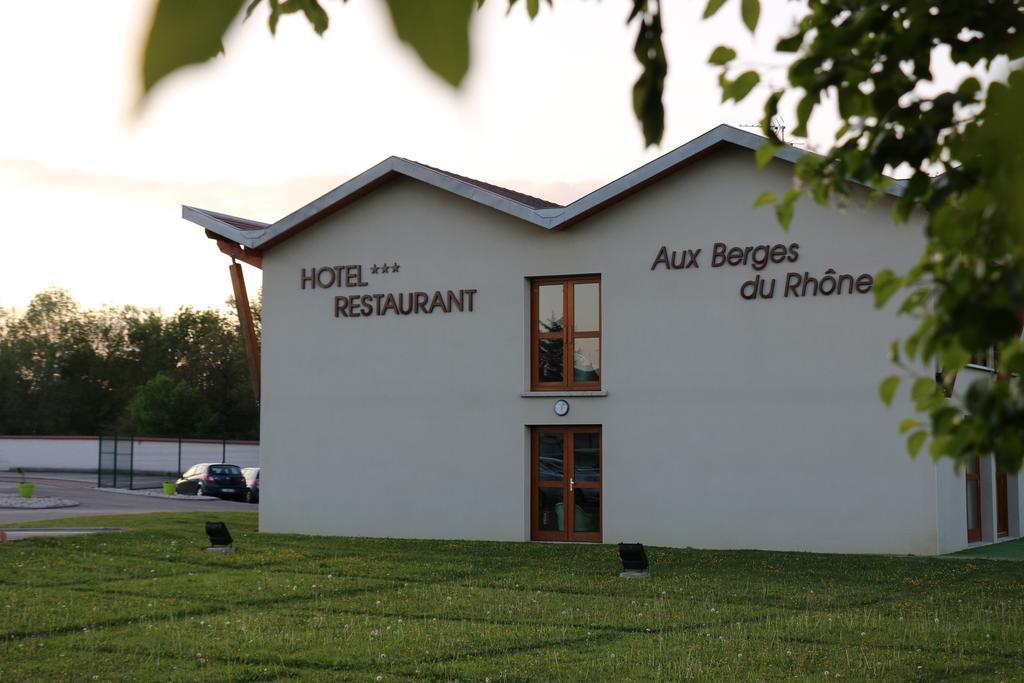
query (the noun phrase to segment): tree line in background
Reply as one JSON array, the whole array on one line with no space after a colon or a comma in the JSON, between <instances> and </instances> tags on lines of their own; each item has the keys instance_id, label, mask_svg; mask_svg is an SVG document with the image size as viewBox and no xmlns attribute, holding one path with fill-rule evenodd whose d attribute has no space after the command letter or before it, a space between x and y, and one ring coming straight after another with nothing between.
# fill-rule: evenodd
<instances>
[{"instance_id":1,"label":"tree line in background","mask_svg":"<svg viewBox=\"0 0 1024 683\"><path fill-rule=\"evenodd\" d=\"M114 431L142 435L258 439L258 410L249 382L246 358L233 305L232 313L183 307L171 316L131 306L83 310L68 291L52 288L37 294L23 313L0 307L0 435L92 435ZM261 296L253 305L258 333L259 329Z\"/></svg>"}]
</instances>

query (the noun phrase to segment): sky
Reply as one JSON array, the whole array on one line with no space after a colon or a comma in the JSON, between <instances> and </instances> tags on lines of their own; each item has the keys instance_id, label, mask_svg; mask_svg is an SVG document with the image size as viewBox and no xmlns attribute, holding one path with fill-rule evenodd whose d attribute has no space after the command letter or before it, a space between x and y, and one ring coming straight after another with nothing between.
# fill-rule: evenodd
<instances>
[{"instance_id":1,"label":"sky","mask_svg":"<svg viewBox=\"0 0 1024 683\"><path fill-rule=\"evenodd\" d=\"M140 57L154 6L153 0L49 0L6 4L0 28L0 256L0 307L25 308L32 296L50 285L68 289L85 308L129 304L172 312L183 306L222 307L231 292L227 257L194 225L179 218L182 203L265 221L274 221L393 154L566 204L722 123L754 126L768 90L760 86L743 105L721 105L717 69L706 64L708 55L719 43L736 47L741 64L766 72L770 85L784 84L786 58L771 51L776 38L790 28L803 7L787 0L764 0L758 33L752 37L739 20L739 2L732 0L711 20L702 22L703 0L662 1L669 72L665 86L666 130L661 146L646 148L632 109L631 88L640 71L632 52L636 26L625 26L632 0L561 0L529 22L523 2L507 13L507 0L490 0L472 19L472 69L457 91L423 68L414 53L396 39L382 0L324 0L331 27L319 38L301 15L283 16L275 38L268 30L266 5L228 31L224 55L166 79L139 110ZM827 139L836 122L825 115L812 121L810 142ZM259 288L260 271L245 266L250 293Z\"/></svg>"}]
</instances>

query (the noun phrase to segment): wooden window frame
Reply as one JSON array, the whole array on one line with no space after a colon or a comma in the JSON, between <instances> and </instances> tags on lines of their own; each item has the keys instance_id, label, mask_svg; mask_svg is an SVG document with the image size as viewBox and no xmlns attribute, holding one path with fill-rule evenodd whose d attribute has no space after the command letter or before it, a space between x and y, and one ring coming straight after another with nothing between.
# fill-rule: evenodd
<instances>
[{"instance_id":1,"label":"wooden window frame","mask_svg":"<svg viewBox=\"0 0 1024 683\"><path fill-rule=\"evenodd\" d=\"M603 538L605 499L604 501L603 432L601 425L585 425L559 426L539 425L531 427L530 477L531 485L530 499L531 508L530 519L531 541L583 542L601 543ZM598 438L600 480L596 482L574 482L571 491L568 482L574 473L575 457L573 438L576 433L596 433ZM563 478L561 484L551 481L541 482L539 478L539 441L541 433L558 433L563 435ZM599 532L574 532L575 513L574 498L572 494L576 488L597 489L600 493ZM547 531L538 529L539 488L560 488L563 493L563 531Z\"/></svg>"},{"instance_id":2,"label":"wooden window frame","mask_svg":"<svg viewBox=\"0 0 1024 683\"><path fill-rule=\"evenodd\" d=\"M603 358L604 349L602 336L603 326L603 314L602 310L603 294L600 275L584 275L578 276L541 277L531 279L530 326L530 365L530 387L532 391L601 391L604 367ZM563 319L565 323L563 330L555 333L539 331L538 302L539 288L546 285L563 285ZM598 322L596 331L575 331L574 288L576 284L598 284ZM586 339L597 338L599 351L598 381L575 381L574 376L574 351L576 339ZM563 349L563 379L559 382L540 382L539 359L539 342L546 339L561 340Z\"/></svg>"}]
</instances>

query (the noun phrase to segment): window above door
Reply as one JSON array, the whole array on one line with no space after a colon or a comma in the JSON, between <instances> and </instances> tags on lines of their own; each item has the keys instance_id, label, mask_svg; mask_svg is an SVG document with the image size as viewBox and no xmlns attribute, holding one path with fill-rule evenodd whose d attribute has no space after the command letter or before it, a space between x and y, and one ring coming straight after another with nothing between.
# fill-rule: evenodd
<instances>
[{"instance_id":1,"label":"window above door","mask_svg":"<svg viewBox=\"0 0 1024 683\"><path fill-rule=\"evenodd\" d=\"M593 391L601 389L601 290L600 275L534 278L531 282L530 334L531 352L531 390L536 391L563 391L568 390Z\"/></svg>"}]
</instances>

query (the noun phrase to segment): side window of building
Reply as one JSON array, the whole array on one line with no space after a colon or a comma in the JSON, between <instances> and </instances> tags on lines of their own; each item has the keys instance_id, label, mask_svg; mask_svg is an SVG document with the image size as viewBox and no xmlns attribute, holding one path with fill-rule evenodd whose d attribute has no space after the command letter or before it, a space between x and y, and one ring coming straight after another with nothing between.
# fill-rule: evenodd
<instances>
[{"instance_id":1,"label":"side window of building","mask_svg":"<svg viewBox=\"0 0 1024 683\"><path fill-rule=\"evenodd\" d=\"M601 291L600 276L538 278L531 281L531 390L597 390L601 388Z\"/></svg>"},{"instance_id":2,"label":"side window of building","mask_svg":"<svg viewBox=\"0 0 1024 683\"><path fill-rule=\"evenodd\" d=\"M996 348L990 348L984 351L972 354L969 361L969 365L985 369L996 370L998 362L998 353Z\"/></svg>"}]
</instances>

